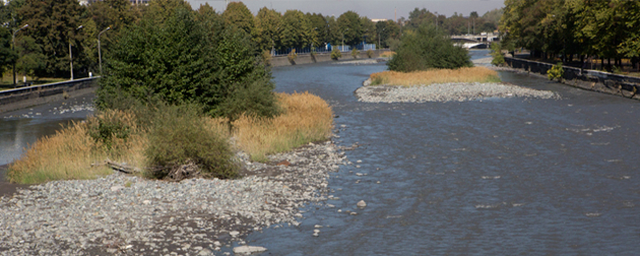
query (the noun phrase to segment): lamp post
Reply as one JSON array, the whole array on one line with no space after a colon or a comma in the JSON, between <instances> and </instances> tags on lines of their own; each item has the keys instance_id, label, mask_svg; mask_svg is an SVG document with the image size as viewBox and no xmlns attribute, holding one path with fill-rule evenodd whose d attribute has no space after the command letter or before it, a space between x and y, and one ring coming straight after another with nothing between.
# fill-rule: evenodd
<instances>
[{"instance_id":1,"label":"lamp post","mask_svg":"<svg viewBox=\"0 0 640 256\"><path fill-rule=\"evenodd\" d=\"M111 27L107 27L107 28L101 31L98 35L98 46L99 60L99 64L100 74L102 75L103 73L101 61L101 43L100 38L101 34L111 29L109 28Z\"/></svg>"},{"instance_id":2,"label":"lamp post","mask_svg":"<svg viewBox=\"0 0 640 256\"><path fill-rule=\"evenodd\" d=\"M70 63L70 80L72 80L74 79L73 72L73 64L72 49L71 40L71 36L69 36L69 45ZM83 25L80 25L79 27L74 30L77 31L83 28Z\"/></svg>"},{"instance_id":3,"label":"lamp post","mask_svg":"<svg viewBox=\"0 0 640 256\"><path fill-rule=\"evenodd\" d=\"M26 24L25 25L18 29L13 32L12 37L12 51L16 50L15 49L15 36L17 32L23 29L28 27L30 25ZM16 78L15 61L13 64L13 84L15 88L17 84L16 82Z\"/></svg>"}]
</instances>

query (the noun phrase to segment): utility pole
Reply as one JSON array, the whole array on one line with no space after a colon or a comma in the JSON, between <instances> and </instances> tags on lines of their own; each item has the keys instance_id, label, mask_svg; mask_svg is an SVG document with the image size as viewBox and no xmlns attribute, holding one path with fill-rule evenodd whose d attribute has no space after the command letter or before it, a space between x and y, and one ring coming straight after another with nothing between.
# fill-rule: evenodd
<instances>
[{"instance_id":1,"label":"utility pole","mask_svg":"<svg viewBox=\"0 0 640 256\"><path fill-rule=\"evenodd\" d=\"M72 49L71 38L71 34L69 34L69 44L70 62L70 80L72 80L74 79L73 72L73 64ZM80 25L79 27L74 30L77 31L83 28L83 25Z\"/></svg>"}]
</instances>

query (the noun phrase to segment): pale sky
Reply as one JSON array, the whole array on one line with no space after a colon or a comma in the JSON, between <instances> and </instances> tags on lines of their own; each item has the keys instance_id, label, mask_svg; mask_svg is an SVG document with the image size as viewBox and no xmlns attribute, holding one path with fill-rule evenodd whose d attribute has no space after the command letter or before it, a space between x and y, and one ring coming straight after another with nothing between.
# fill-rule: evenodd
<instances>
[{"instance_id":1,"label":"pale sky","mask_svg":"<svg viewBox=\"0 0 640 256\"><path fill-rule=\"evenodd\" d=\"M394 9L397 10L397 18L403 17L408 18L409 12L413 10L417 7L421 9L425 8L430 11L445 15L448 17L452 15L456 12L465 16L469 16L472 11L477 11L480 16L491 10L504 7L504 0L424 0L420 1L412 0L397 0L393 1L387 0L243 0L242 2L249 8L254 15L263 7L267 7L283 13L287 10L292 9L300 10L305 13L309 12L321 13L324 15L333 15L337 17L343 13L350 10L355 12L362 16L366 16L373 19L394 19ZM192 6L195 9L206 2L219 12L224 11L225 4L225 0L187 0Z\"/></svg>"}]
</instances>

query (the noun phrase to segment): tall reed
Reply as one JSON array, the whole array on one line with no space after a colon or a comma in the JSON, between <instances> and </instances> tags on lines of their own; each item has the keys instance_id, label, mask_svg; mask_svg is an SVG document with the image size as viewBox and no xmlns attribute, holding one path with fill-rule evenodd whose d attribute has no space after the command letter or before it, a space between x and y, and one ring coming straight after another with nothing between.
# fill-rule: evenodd
<instances>
[{"instance_id":1,"label":"tall reed","mask_svg":"<svg viewBox=\"0 0 640 256\"><path fill-rule=\"evenodd\" d=\"M471 68L448 69L436 69L425 71L407 72L385 71L372 74L370 76L373 85L379 85L383 84L387 85L410 86L435 84L438 83L463 83L478 82L482 83L495 82L500 82L497 72L484 67L469 67Z\"/></svg>"},{"instance_id":2,"label":"tall reed","mask_svg":"<svg viewBox=\"0 0 640 256\"><path fill-rule=\"evenodd\" d=\"M303 93L285 94L278 94L278 100L284 112L284 113L276 117L270 119L266 118L260 118L244 115L233 123L235 137L241 150L249 154L253 160L260 161L267 161L267 154L287 151L310 142L326 140L331 133L332 123L332 111L327 102L318 97L307 92Z\"/></svg>"}]
</instances>

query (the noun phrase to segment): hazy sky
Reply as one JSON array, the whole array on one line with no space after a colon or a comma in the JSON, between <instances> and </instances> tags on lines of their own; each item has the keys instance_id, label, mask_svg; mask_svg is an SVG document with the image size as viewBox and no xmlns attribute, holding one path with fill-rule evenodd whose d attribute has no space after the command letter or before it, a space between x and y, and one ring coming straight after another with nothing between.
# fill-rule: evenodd
<instances>
[{"instance_id":1,"label":"hazy sky","mask_svg":"<svg viewBox=\"0 0 640 256\"><path fill-rule=\"evenodd\" d=\"M421 9L425 8L430 11L445 15L448 17L454 14L454 12L467 16L473 11L477 11L480 16L486 12L494 9L504 7L504 0L423 0L419 1L411 0L397 0L393 1L389 0L244 0L243 2L252 12L255 16L259 9L265 6L283 13L287 10L292 9L302 10L304 13L311 12L321 13L324 15L335 15L336 17L349 10L357 12L361 16L366 16L373 19L377 18L390 19L394 19L394 9L397 9L397 18L403 17L408 18L409 12L413 10L417 7ZM224 11L225 4L225 0L187 0L192 6L195 9L206 2L219 12Z\"/></svg>"}]
</instances>

